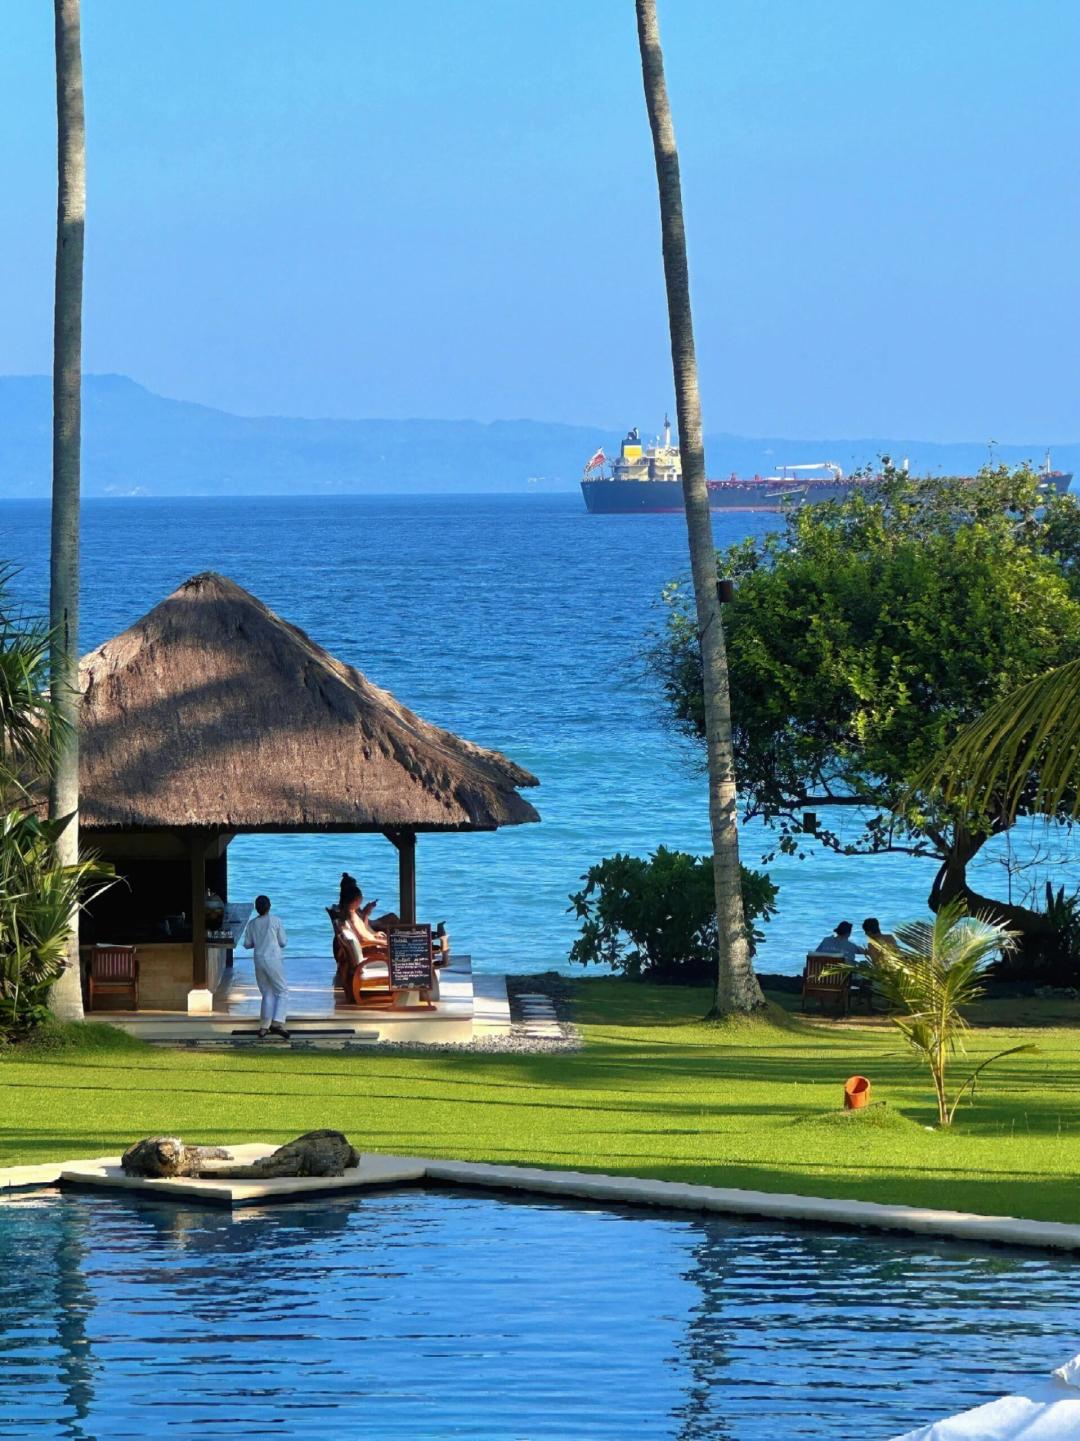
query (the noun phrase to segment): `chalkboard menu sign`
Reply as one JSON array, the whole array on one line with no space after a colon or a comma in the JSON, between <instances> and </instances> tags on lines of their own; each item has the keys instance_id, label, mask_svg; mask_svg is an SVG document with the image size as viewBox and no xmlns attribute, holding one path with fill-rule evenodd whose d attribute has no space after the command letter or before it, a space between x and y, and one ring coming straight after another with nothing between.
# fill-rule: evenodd
<instances>
[{"instance_id":1,"label":"chalkboard menu sign","mask_svg":"<svg viewBox=\"0 0 1080 1441\"><path fill-rule=\"evenodd\" d=\"M434 985L432 942L432 930L429 924L393 926L388 932L390 983L393 989L428 989Z\"/></svg>"}]
</instances>

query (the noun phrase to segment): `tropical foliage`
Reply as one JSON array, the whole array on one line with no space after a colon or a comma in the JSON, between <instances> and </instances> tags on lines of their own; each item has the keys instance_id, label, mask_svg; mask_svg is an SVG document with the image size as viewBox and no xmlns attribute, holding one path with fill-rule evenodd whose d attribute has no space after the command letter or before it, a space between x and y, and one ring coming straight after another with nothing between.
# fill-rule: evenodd
<instances>
[{"instance_id":1,"label":"tropical foliage","mask_svg":"<svg viewBox=\"0 0 1080 1441\"><path fill-rule=\"evenodd\" d=\"M717 942L712 860L660 847L647 859L618 853L601 861L584 875L584 888L570 897L571 909L581 922L581 931L571 950L569 959L580 964L604 964L629 977L660 982L699 985L710 980L714 974ZM775 912L777 889L766 873L741 868L742 905L747 927L746 938L751 954L764 934L754 928L755 920L768 921Z\"/></svg>"},{"instance_id":2,"label":"tropical foliage","mask_svg":"<svg viewBox=\"0 0 1080 1441\"><path fill-rule=\"evenodd\" d=\"M987 791L973 809L958 792L946 797L915 784L946 746L995 702L1052 668L1080 657L1080 511L1072 497L1047 499L1034 473L1001 469L984 472L978 479L921 481L888 471L881 484L841 502L798 508L778 530L730 549L723 566L736 581L734 600L725 606L737 770L745 809L777 828L779 849L796 853L815 842L847 854L898 852L937 857L940 866L930 899L932 909L959 895L971 909L989 909L1019 930L1046 928L1038 913L990 902L969 889L965 868L989 838L1010 825L996 795ZM667 618L650 654L678 730L701 739L701 673L695 623L682 582L667 590ZM1066 813L1071 796L1050 790L1057 815ZM1023 788L1016 794L1021 812L1031 808L1031 798Z\"/></svg>"},{"instance_id":3,"label":"tropical foliage","mask_svg":"<svg viewBox=\"0 0 1080 1441\"><path fill-rule=\"evenodd\" d=\"M0 797L23 790L23 782L33 776L48 773L55 720L48 698L49 639L46 630L27 623L16 611L10 599L11 566L0 565Z\"/></svg>"},{"instance_id":4,"label":"tropical foliage","mask_svg":"<svg viewBox=\"0 0 1080 1441\"><path fill-rule=\"evenodd\" d=\"M0 1038L18 1038L38 1025L49 1015L47 999L52 986L65 969L70 915L85 898L92 885L105 883L110 871L92 860L67 867L56 864L56 835L65 823L41 822L31 813L16 808L0 816Z\"/></svg>"},{"instance_id":5,"label":"tropical foliage","mask_svg":"<svg viewBox=\"0 0 1080 1441\"><path fill-rule=\"evenodd\" d=\"M65 968L72 914L91 889L108 881L109 870L88 859L64 866L57 859L58 842L71 820L44 821L37 817L54 746L64 727L56 716L47 692L49 633L21 618L10 600L11 569L0 567L0 1038L22 1035L45 1018L50 990Z\"/></svg>"},{"instance_id":6,"label":"tropical foliage","mask_svg":"<svg viewBox=\"0 0 1080 1441\"><path fill-rule=\"evenodd\" d=\"M1035 1049L1030 1045L1011 1046L982 1061L950 1095L947 1069L952 1058L963 1053L967 1025L962 1010L984 993L984 973L988 965L1012 944L1013 936L1005 927L984 918L967 916L962 901L943 904L932 922L912 922L897 929L898 948L875 946L860 967L896 1013L892 1019L912 1050L924 1061L932 1076L940 1126L951 1125L962 1097L974 1092L978 1076L992 1063L1014 1053Z\"/></svg>"}]
</instances>

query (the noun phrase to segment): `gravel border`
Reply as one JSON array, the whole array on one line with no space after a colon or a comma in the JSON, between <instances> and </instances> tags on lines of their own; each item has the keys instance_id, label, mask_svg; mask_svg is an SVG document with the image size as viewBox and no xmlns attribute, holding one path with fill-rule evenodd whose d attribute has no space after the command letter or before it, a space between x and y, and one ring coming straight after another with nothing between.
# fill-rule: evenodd
<instances>
[{"instance_id":1,"label":"gravel border","mask_svg":"<svg viewBox=\"0 0 1080 1441\"><path fill-rule=\"evenodd\" d=\"M557 972L550 971L529 975L509 975L505 977L511 1012L511 1029L509 1034L480 1037L468 1042L417 1042L385 1041L347 1046L352 1051L400 1052L409 1054L446 1052L451 1051L488 1054L552 1054L578 1052L584 1047L583 1037L572 1019L573 980ZM524 993L543 994L551 1000L561 1032L561 1037L539 1037L528 1034L518 996Z\"/></svg>"}]
</instances>

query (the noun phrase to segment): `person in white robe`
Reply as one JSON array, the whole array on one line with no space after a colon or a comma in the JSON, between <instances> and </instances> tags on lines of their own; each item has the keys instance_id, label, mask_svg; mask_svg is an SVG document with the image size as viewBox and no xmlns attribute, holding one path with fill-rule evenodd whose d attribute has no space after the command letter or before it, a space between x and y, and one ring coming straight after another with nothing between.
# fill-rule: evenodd
<instances>
[{"instance_id":1,"label":"person in white robe","mask_svg":"<svg viewBox=\"0 0 1080 1441\"><path fill-rule=\"evenodd\" d=\"M284 965L284 949L287 943L285 928L276 916L271 915L271 901L266 895L259 895L255 901L255 915L249 919L241 938L241 946L254 952L255 977L261 996L260 1039L272 1034L287 1040L291 1038L285 1026L287 1014L288 990Z\"/></svg>"}]
</instances>

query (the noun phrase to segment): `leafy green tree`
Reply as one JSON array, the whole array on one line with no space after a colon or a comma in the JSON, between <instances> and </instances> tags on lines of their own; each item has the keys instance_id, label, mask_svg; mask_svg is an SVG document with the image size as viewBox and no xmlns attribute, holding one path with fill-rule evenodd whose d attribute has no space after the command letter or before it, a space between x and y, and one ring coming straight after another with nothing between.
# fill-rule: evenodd
<instances>
[{"instance_id":1,"label":"leafy green tree","mask_svg":"<svg viewBox=\"0 0 1080 1441\"><path fill-rule=\"evenodd\" d=\"M711 858L660 848L649 859L622 854L607 857L587 872L583 889L570 897L571 908L581 923L581 931L570 952L571 962L605 964L629 977L666 983L706 984L716 972L716 902ZM744 938L751 956L763 933L753 928L756 920L768 921L775 912L777 889L767 874L742 867L740 893L747 931Z\"/></svg>"},{"instance_id":2,"label":"leafy green tree","mask_svg":"<svg viewBox=\"0 0 1080 1441\"><path fill-rule=\"evenodd\" d=\"M973 1092L980 1072L1004 1056L1035 1049L1030 1043L1010 1047L982 1061L949 1097L948 1070L951 1059L965 1051L964 1039L968 1026L962 1010L984 993L982 975L989 963L1009 947L1012 937L1007 928L982 918L967 916L961 900L943 904L932 923L914 922L897 928L898 947L872 946L869 957L858 965L894 1010L893 1021L912 1050L924 1061L931 1073L941 1126L949 1126L964 1095Z\"/></svg>"},{"instance_id":3,"label":"leafy green tree","mask_svg":"<svg viewBox=\"0 0 1080 1441\"><path fill-rule=\"evenodd\" d=\"M967 883L967 866L987 840L1012 822L997 793L985 795L977 808L915 784L943 749L990 705L1045 670L1080 656L1080 522L1073 498L1047 499L1035 474L998 468L974 480L917 480L888 471L881 484L839 502L795 509L778 531L736 545L723 560L736 582L735 599L725 607L737 774L746 809L776 828L781 851L798 852L812 841L846 854L904 853L937 857L939 867L929 899L932 910L956 897L1028 934L1047 929L1045 916L977 895ZM701 671L694 621L682 583L666 591L667 622L650 654L677 727L696 738L702 736Z\"/></svg>"}]
</instances>

